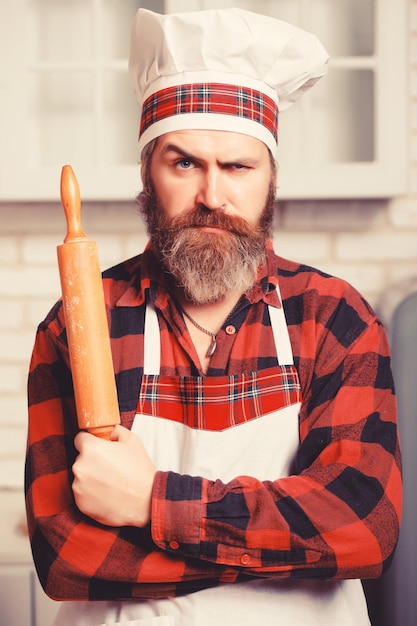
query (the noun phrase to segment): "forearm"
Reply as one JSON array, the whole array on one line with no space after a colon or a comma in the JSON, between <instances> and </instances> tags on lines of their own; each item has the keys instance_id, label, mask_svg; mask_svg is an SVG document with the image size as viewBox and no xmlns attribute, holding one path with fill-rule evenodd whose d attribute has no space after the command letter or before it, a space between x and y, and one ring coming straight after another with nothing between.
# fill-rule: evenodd
<instances>
[{"instance_id":1,"label":"forearm","mask_svg":"<svg viewBox=\"0 0 417 626\"><path fill-rule=\"evenodd\" d=\"M339 462L332 468L319 468L270 483L262 483L250 477L240 477L227 484L169 473L158 473L155 482L152 515L152 537L159 547L173 554L201 559L231 567L258 576L273 575L290 576L296 572L300 577L333 578L363 578L380 576L389 560L396 543L399 529L398 507L384 491L377 478L343 466ZM386 489L391 495L397 491L401 479L398 470L392 467ZM323 472L327 483L323 485Z\"/></svg>"}]
</instances>

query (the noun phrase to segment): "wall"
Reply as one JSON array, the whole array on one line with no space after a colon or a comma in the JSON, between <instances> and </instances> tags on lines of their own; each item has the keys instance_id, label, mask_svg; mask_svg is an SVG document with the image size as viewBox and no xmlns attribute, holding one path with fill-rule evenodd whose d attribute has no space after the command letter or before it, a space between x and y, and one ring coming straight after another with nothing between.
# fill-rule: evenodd
<instances>
[{"instance_id":1,"label":"wall","mask_svg":"<svg viewBox=\"0 0 417 626\"><path fill-rule=\"evenodd\" d=\"M409 0L410 11L409 92L409 118L403 121L410 127L409 194L392 200L282 202L276 224L275 243L277 251L284 256L310 264L346 279L355 285L387 321L392 305L387 297L393 295L396 302L410 283L417 285L417 0ZM0 228L0 488L21 489L23 484L23 465L26 431L26 376L36 327L59 295L59 283L55 249L65 236L65 226L61 205L57 203L0 204L1 217ZM135 206L131 203L86 203L83 207L83 223L88 236L98 242L103 268L137 253L143 246L146 236ZM393 112L391 123L402 123Z\"/></svg>"}]
</instances>

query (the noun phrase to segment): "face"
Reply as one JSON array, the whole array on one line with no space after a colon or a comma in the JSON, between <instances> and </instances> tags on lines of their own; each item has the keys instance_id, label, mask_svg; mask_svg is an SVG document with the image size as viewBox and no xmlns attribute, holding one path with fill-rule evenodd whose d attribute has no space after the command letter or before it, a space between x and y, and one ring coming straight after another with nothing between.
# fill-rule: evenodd
<instances>
[{"instance_id":1,"label":"face","mask_svg":"<svg viewBox=\"0 0 417 626\"><path fill-rule=\"evenodd\" d=\"M267 148L256 139L233 133L213 131L181 131L162 136L151 146L142 166L144 190L140 196L140 202L154 249L186 298L197 304L202 304L219 301L231 293L245 293L256 280L257 270L264 257L266 240L270 233L275 195L275 168Z\"/></svg>"},{"instance_id":2,"label":"face","mask_svg":"<svg viewBox=\"0 0 417 626\"><path fill-rule=\"evenodd\" d=\"M233 132L188 130L168 133L159 138L153 153L150 168L150 174L159 203L169 220L201 205L208 211L220 211L229 216L243 218L248 224L257 225L264 210L269 191L272 172L269 152L265 144L253 137ZM210 227L203 227L207 232Z\"/></svg>"}]
</instances>

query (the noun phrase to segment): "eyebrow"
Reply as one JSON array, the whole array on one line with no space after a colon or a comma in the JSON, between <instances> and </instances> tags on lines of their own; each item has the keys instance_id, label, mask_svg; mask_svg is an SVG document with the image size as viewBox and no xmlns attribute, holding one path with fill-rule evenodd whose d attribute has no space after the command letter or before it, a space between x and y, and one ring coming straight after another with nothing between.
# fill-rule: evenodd
<instances>
[{"instance_id":1,"label":"eyebrow","mask_svg":"<svg viewBox=\"0 0 417 626\"><path fill-rule=\"evenodd\" d=\"M179 147L174 144L169 144L163 148L163 154L165 154L170 152L174 152L180 155L184 158L191 159L189 160L194 160L198 159L192 155L188 153Z\"/></svg>"},{"instance_id":2,"label":"eyebrow","mask_svg":"<svg viewBox=\"0 0 417 626\"><path fill-rule=\"evenodd\" d=\"M194 161L200 161L201 159L197 156L192 155L173 143L171 143L166 145L163 149L162 153L166 154L170 152L174 152L179 155L186 159ZM258 164L258 160L250 157L244 157L240 158L236 158L228 159L226 161L222 161L216 160L222 166L237 164L249 167L254 167Z\"/></svg>"}]
</instances>

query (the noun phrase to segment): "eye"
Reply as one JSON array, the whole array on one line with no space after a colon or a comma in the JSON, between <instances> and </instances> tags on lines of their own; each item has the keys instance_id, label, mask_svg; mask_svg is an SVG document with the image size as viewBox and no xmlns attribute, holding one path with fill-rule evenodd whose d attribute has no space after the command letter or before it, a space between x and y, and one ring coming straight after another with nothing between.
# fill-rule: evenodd
<instances>
[{"instance_id":1,"label":"eye","mask_svg":"<svg viewBox=\"0 0 417 626\"><path fill-rule=\"evenodd\" d=\"M187 158L181 158L175 162L176 167L177 167L182 170L186 170L191 169L194 165L194 164L192 160Z\"/></svg>"},{"instance_id":2,"label":"eye","mask_svg":"<svg viewBox=\"0 0 417 626\"><path fill-rule=\"evenodd\" d=\"M245 171L251 168L248 166L242 163L237 162L235 163L231 163L225 164L224 169L225 169L238 172Z\"/></svg>"}]
</instances>

